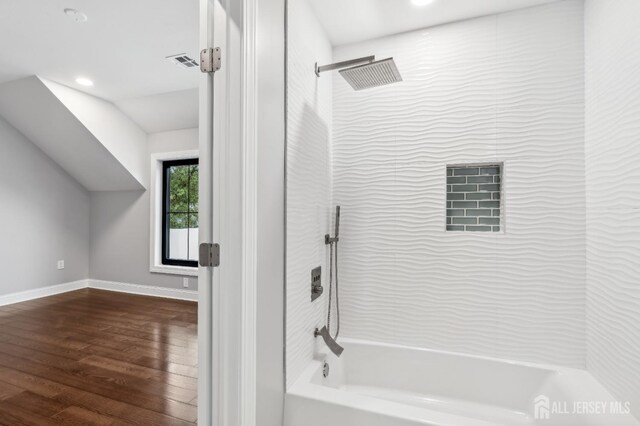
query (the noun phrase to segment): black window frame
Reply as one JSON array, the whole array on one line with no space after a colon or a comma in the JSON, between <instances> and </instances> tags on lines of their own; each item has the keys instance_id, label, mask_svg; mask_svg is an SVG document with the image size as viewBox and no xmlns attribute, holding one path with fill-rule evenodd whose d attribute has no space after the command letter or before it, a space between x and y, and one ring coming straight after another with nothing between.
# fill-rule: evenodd
<instances>
[{"instance_id":1,"label":"black window frame","mask_svg":"<svg viewBox=\"0 0 640 426\"><path fill-rule=\"evenodd\" d=\"M169 190L170 192L169 177L168 170L172 167L178 166L199 165L199 158L184 159L163 161L162 168L162 219L161 245L162 260L162 265L190 267L197 268L198 264L197 260L170 259L169 254L169 231L170 221L168 220L169 214L174 213L169 211L170 207ZM192 212L187 208L188 212L177 212L189 215L193 213L199 214L199 212Z\"/></svg>"}]
</instances>

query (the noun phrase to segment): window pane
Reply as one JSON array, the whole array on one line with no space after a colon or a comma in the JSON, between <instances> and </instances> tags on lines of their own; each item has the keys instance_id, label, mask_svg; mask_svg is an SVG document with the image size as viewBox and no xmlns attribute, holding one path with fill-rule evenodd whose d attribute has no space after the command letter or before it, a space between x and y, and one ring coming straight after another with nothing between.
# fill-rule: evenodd
<instances>
[{"instance_id":1,"label":"window pane","mask_svg":"<svg viewBox=\"0 0 640 426\"><path fill-rule=\"evenodd\" d=\"M178 212L187 213L188 209L189 193L188 194L190 172L191 166L174 166L167 169L169 183L169 212Z\"/></svg>"},{"instance_id":2,"label":"window pane","mask_svg":"<svg viewBox=\"0 0 640 426\"><path fill-rule=\"evenodd\" d=\"M169 220L168 239L168 258L176 260L189 260L189 215L180 213L181 214L171 213L167 215Z\"/></svg>"},{"instance_id":3,"label":"window pane","mask_svg":"<svg viewBox=\"0 0 640 426\"><path fill-rule=\"evenodd\" d=\"M198 205L199 199L198 195L199 185L199 169L198 165L194 165L189 167L192 169L190 171L191 175L190 179L189 196L189 208L190 212L198 212Z\"/></svg>"},{"instance_id":4,"label":"window pane","mask_svg":"<svg viewBox=\"0 0 640 426\"><path fill-rule=\"evenodd\" d=\"M189 252L188 256L189 260L198 260L198 214L189 214L189 240L188 242Z\"/></svg>"},{"instance_id":5,"label":"window pane","mask_svg":"<svg viewBox=\"0 0 640 426\"><path fill-rule=\"evenodd\" d=\"M163 231L163 263L167 264L185 266L197 266L198 248L198 178L199 168L196 159L168 161L164 166L164 196L163 213L166 219Z\"/></svg>"},{"instance_id":6,"label":"window pane","mask_svg":"<svg viewBox=\"0 0 640 426\"><path fill-rule=\"evenodd\" d=\"M189 228L194 229L198 229L198 219L199 221L198 215L197 213L193 213L189 215Z\"/></svg>"}]
</instances>

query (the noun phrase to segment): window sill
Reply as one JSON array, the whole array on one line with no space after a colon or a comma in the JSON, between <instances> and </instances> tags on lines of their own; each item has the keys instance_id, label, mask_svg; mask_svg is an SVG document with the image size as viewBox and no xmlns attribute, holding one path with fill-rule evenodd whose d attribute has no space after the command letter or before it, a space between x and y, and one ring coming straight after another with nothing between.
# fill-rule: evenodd
<instances>
[{"instance_id":1,"label":"window sill","mask_svg":"<svg viewBox=\"0 0 640 426\"><path fill-rule=\"evenodd\" d=\"M198 277L198 268L196 267L175 266L167 265L155 265L150 267L150 272L153 273L169 274L174 275L189 276Z\"/></svg>"}]
</instances>

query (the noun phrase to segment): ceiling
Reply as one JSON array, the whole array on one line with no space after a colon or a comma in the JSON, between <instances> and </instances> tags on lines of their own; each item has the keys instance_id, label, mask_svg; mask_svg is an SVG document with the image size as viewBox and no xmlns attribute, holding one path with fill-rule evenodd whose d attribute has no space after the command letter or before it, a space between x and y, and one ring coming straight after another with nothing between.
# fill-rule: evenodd
<instances>
[{"instance_id":1,"label":"ceiling","mask_svg":"<svg viewBox=\"0 0 640 426\"><path fill-rule=\"evenodd\" d=\"M174 64L165 57L183 52L195 59L198 54L198 0L0 0L0 84L29 76L36 75L111 101L148 133L192 127L197 125L197 90L199 73L197 67L186 69ZM459 20L532 6L557 0L436 0L430 5L416 8L410 0L308 0L325 28L333 45L346 44ZM77 23L63 12L65 8L77 9L88 16L87 22ZM95 81L93 87L80 86L74 79L83 76Z\"/></svg>"},{"instance_id":2,"label":"ceiling","mask_svg":"<svg viewBox=\"0 0 640 426\"><path fill-rule=\"evenodd\" d=\"M115 102L116 106L138 124L146 133L153 133L174 130L192 128L198 127L198 88L190 89L158 94L149 96L117 101Z\"/></svg>"},{"instance_id":3,"label":"ceiling","mask_svg":"<svg viewBox=\"0 0 640 426\"><path fill-rule=\"evenodd\" d=\"M145 113L130 117L148 132L166 130L168 120L192 124L197 116L197 97L186 95L176 97L175 92L192 91L198 86L198 68L182 68L167 60L166 56L182 53L197 59L199 43L199 0L0 0L0 83L36 75L116 103L127 105L136 104L135 99L143 98L139 103L144 105ZM87 15L88 21L80 23L76 22L64 13L65 8L77 9ZM82 76L94 81L94 87L79 86L74 79ZM175 120L173 114L178 110L184 115L185 107L192 115L187 119ZM155 125L145 116L153 116L155 111ZM141 115L144 122L137 122ZM170 93L175 95L155 96Z\"/></svg>"},{"instance_id":4,"label":"ceiling","mask_svg":"<svg viewBox=\"0 0 640 426\"><path fill-rule=\"evenodd\" d=\"M551 2L559 0L436 0L425 6L416 6L409 0L308 0L326 31L333 46L358 42L418 29L476 17L505 12Z\"/></svg>"}]
</instances>

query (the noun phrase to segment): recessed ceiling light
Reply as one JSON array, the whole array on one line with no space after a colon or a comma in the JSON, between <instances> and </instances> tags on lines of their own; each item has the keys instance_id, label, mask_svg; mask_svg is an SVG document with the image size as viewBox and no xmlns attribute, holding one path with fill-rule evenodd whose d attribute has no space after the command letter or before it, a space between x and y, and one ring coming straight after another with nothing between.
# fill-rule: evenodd
<instances>
[{"instance_id":1,"label":"recessed ceiling light","mask_svg":"<svg viewBox=\"0 0 640 426\"><path fill-rule=\"evenodd\" d=\"M83 86L87 86L89 87L94 85L93 81L87 78L81 77L77 78L76 78L75 82Z\"/></svg>"},{"instance_id":2,"label":"recessed ceiling light","mask_svg":"<svg viewBox=\"0 0 640 426\"><path fill-rule=\"evenodd\" d=\"M64 8L64 13L74 21L79 23L86 22L88 19L87 15L75 9L70 8L66 8L65 10Z\"/></svg>"},{"instance_id":3,"label":"recessed ceiling light","mask_svg":"<svg viewBox=\"0 0 640 426\"><path fill-rule=\"evenodd\" d=\"M434 0L411 0L414 5L417 6L425 6L434 2Z\"/></svg>"}]
</instances>

